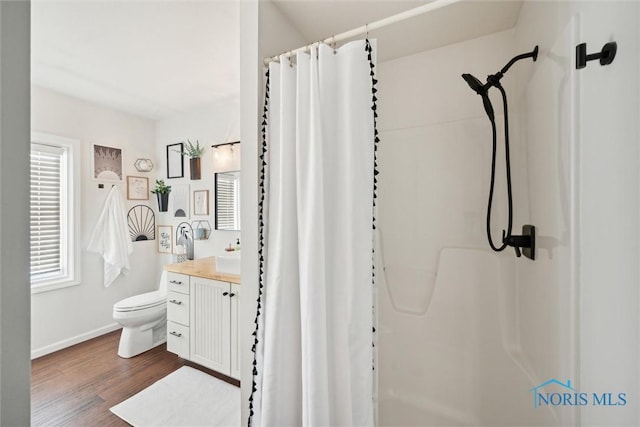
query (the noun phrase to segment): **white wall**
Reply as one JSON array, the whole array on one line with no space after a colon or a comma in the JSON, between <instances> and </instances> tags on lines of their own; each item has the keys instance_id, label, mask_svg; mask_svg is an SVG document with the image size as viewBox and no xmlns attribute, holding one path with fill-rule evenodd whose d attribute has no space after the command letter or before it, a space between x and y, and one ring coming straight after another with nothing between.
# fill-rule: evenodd
<instances>
[{"instance_id":1,"label":"white wall","mask_svg":"<svg viewBox=\"0 0 640 427\"><path fill-rule=\"evenodd\" d=\"M39 87L33 86L32 92L31 127L33 131L42 132L79 140L82 146L81 189L81 223L79 229L83 249L81 255L81 285L35 294L31 297L32 315L32 338L31 342L32 354L42 355L116 328L112 315L112 305L121 299L157 288L158 269L156 259L156 241L134 242L131 262L132 270L128 275L119 277L108 289L103 287L103 261L99 254L89 253L84 250L112 183L105 183L105 189L98 189L98 183L90 177L90 152L92 143L123 148L125 175L147 176L151 181L157 169L149 173L138 173L133 164L138 157L150 158L155 162L155 125L153 121L117 111L73 98ZM125 199L126 195L126 184L117 184ZM138 201L126 201L129 208L141 203ZM155 200L150 200L147 204L156 209Z\"/></svg>"},{"instance_id":2,"label":"white wall","mask_svg":"<svg viewBox=\"0 0 640 427\"><path fill-rule=\"evenodd\" d=\"M29 425L30 416L29 299L29 245L28 241L29 179L29 87L30 65L29 51L30 29L30 2L0 2L0 202L0 301L0 425L15 426Z\"/></svg>"},{"instance_id":3,"label":"white wall","mask_svg":"<svg viewBox=\"0 0 640 427\"><path fill-rule=\"evenodd\" d=\"M190 184L190 219L186 221L190 223L195 220L208 220L212 230L209 240L195 240L194 253L195 258L220 255L225 253L224 249L231 243L235 247L236 239L240 237L240 233L235 231L215 231L214 190L213 152L211 145L240 140L240 114L239 99L229 99L227 102L204 106L158 121L156 129L156 142L155 153L158 160L157 166L154 170L155 179L164 179L167 185L184 184ZM194 143L198 140L206 149L201 161L201 180L190 180L189 157L184 157L184 178L166 179L166 146L188 140ZM193 190L209 190L209 216L199 216L193 215ZM175 234L177 225L185 220L172 217L172 212L159 213L157 218L158 224L173 226L175 245ZM174 262L173 257L169 255L159 255L160 266ZM234 151L241 151L244 144L234 145ZM153 199L152 203L157 209L157 201Z\"/></svg>"},{"instance_id":4,"label":"white wall","mask_svg":"<svg viewBox=\"0 0 640 427\"><path fill-rule=\"evenodd\" d=\"M520 77L523 94L522 115L525 121L530 209L530 216L544 237L536 270L521 270L522 297L534 301L533 310L523 316L552 311L569 311L574 329L579 327L579 335L555 348L567 350L548 354L546 349L558 338L548 331L566 327L543 317L522 324L522 331L531 337L529 351L539 360L555 358L566 367L572 357L580 363L571 367L572 377L580 390L587 392L625 392L629 403L623 407L584 406L577 415L582 425L638 425L640 410L637 404L639 393L638 311L639 205L639 67L639 8L637 2L531 2L524 3L517 27L517 43L520 49L536 43L541 45L541 57L533 72ZM578 43L586 42L588 53L597 52L607 41L617 41L619 52L613 63L603 68L594 60L583 70L575 70L574 48ZM554 377L553 363L546 363L546 374ZM569 301L562 297L568 292L575 293ZM566 409L558 411L560 417L566 417Z\"/></svg>"}]
</instances>

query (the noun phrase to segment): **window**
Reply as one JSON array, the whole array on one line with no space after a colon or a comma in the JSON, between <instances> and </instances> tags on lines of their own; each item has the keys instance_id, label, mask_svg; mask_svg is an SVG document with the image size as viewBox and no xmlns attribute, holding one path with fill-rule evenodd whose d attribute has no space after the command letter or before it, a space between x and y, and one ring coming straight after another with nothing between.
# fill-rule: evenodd
<instances>
[{"instance_id":1,"label":"window","mask_svg":"<svg viewBox=\"0 0 640 427\"><path fill-rule=\"evenodd\" d=\"M215 228L218 230L240 230L240 211L239 207L240 197L240 180L239 171L233 171L235 172L215 173Z\"/></svg>"},{"instance_id":2,"label":"window","mask_svg":"<svg viewBox=\"0 0 640 427\"><path fill-rule=\"evenodd\" d=\"M31 285L33 292L40 292L79 284L79 188L79 168L77 164L77 141L46 134L32 134L30 177L31 188L30 193L30 251Z\"/></svg>"}]
</instances>

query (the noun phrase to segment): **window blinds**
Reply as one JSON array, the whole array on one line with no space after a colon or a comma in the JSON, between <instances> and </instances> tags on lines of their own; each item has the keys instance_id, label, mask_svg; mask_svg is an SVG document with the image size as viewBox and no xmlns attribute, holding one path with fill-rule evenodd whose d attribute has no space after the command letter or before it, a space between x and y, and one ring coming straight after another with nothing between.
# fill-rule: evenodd
<instances>
[{"instance_id":1,"label":"window blinds","mask_svg":"<svg viewBox=\"0 0 640 427\"><path fill-rule=\"evenodd\" d=\"M63 169L65 152L63 148L33 143L31 147L30 202L30 238L31 250L30 261L32 282L64 274L62 230L63 218L65 213L63 209L65 196L63 183L66 178L62 175Z\"/></svg>"},{"instance_id":2,"label":"window blinds","mask_svg":"<svg viewBox=\"0 0 640 427\"><path fill-rule=\"evenodd\" d=\"M238 180L232 176L228 176L224 174L217 174L216 191L216 221L217 229L234 230L238 230L237 194L238 190Z\"/></svg>"}]
</instances>

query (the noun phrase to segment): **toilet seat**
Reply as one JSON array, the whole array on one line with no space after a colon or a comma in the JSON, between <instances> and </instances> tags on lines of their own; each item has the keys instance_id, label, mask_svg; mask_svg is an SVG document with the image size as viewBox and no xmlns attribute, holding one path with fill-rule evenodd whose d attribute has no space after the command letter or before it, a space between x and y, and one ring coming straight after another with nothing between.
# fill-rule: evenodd
<instances>
[{"instance_id":1,"label":"toilet seat","mask_svg":"<svg viewBox=\"0 0 640 427\"><path fill-rule=\"evenodd\" d=\"M114 312L126 312L137 311L160 306L166 303L166 294L159 291L150 292L133 296L122 300L114 304Z\"/></svg>"}]
</instances>

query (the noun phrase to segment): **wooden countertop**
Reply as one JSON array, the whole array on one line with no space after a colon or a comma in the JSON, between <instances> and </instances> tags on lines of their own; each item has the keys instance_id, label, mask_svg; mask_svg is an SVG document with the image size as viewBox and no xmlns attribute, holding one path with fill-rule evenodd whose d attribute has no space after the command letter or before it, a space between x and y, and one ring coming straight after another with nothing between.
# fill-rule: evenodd
<instances>
[{"instance_id":1,"label":"wooden countertop","mask_svg":"<svg viewBox=\"0 0 640 427\"><path fill-rule=\"evenodd\" d=\"M216 268L215 259L217 257L207 257L184 262L166 265L164 267L165 271L210 279L240 284L240 276L232 274L218 272Z\"/></svg>"}]
</instances>

